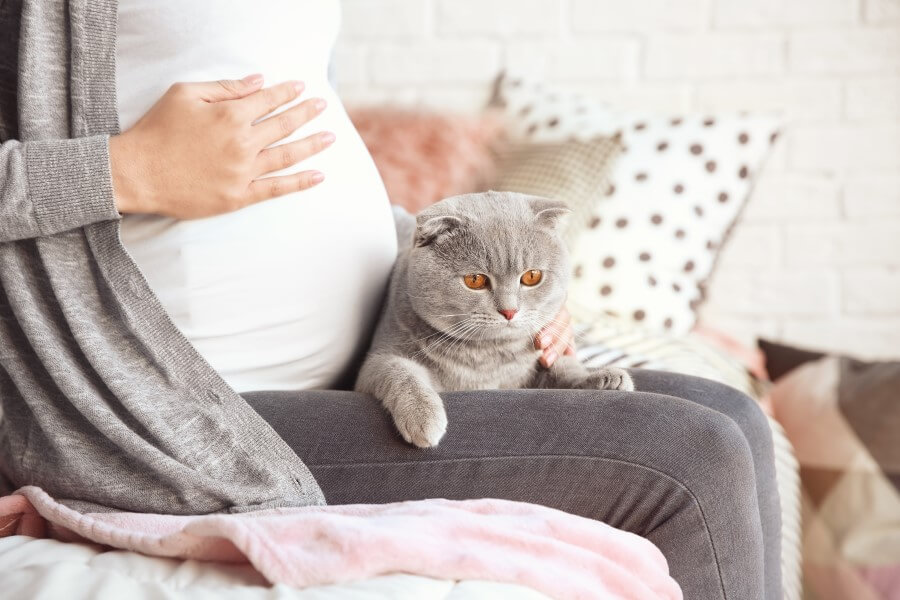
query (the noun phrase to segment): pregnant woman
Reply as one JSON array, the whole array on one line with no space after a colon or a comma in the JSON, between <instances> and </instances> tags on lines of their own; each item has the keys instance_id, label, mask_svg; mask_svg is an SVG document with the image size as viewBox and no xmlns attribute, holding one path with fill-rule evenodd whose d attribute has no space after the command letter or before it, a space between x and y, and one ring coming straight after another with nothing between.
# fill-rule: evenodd
<instances>
[{"instance_id":1,"label":"pregnant woman","mask_svg":"<svg viewBox=\"0 0 900 600\"><path fill-rule=\"evenodd\" d=\"M35 484L77 510L119 510L189 514L320 503L387 502L406 499L498 497L534 502L597 519L647 537L659 546L688 598L780 598L779 516L771 441L766 420L750 399L727 387L697 378L637 370L632 372L638 392L492 391L449 393L444 398L452 427L439 447L424 451L404 444L377 403L366 395L324 389L348 386L368 341L396 252L394 222L377 171L326 77L339 19L338 0L191 0L7 0L0 3L0 468L0 492ZM543 360L551 362L566 339L551 342Z\"/></svg>"}]
</instances>

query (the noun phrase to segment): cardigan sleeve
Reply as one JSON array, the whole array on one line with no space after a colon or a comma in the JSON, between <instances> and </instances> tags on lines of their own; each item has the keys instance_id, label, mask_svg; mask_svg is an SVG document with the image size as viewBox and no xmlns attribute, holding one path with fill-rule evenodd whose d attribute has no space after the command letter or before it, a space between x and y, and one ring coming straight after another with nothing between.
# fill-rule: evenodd
<instances>
[{"instance_id":1,"label":"cardigan sleeve","mask_svg":"<svg viewBox=\"0 0 900 600\"><path fill-rule=\"evenodd\" d=\"M107 134L80 138L23 142L10 140L0 144L0 243L55 234L101 221L121 218L114 204Z\"/></svg>"}]
</instances>

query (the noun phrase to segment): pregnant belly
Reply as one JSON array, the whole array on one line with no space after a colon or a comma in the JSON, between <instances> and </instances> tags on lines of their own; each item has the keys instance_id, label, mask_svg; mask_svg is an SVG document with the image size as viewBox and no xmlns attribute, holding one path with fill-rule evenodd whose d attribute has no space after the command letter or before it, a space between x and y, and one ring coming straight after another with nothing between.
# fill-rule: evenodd
<instances>
[{"instance_id":1,"label":"pregnant belly","mask_svg":"<svg viewBox=\"0 0 900 600\"><path fill-rule=\"evenodd\" d=\"M206 219L183 221L151 216L128 216L121 221L122 240L174 322L208 362L239 392L262 389L304 389L330 387L368 340L364 339L376 315L396 252L394 226L384 188L369 155L335 97L330 97L327 122L313 124L336 132L337 142L323 154L301 165L301 169L314 168L324 172L327 180L316 188L278 198L231 213Z\"/></svg>"}]
</instances>

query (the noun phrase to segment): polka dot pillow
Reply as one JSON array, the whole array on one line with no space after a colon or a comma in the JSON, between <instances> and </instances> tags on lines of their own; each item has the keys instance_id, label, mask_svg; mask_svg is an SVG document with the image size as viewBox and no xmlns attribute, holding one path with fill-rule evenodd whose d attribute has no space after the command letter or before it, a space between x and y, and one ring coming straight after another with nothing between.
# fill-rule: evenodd
<instances>
[{"instance_id":1,"label":"polka dot pillow","mask_svg":"<svg viewBox=\"0 0 900 600\"><path fill-rule=\"evenodd\" d=\"M779 120L773 116L727 115L658 115L616 110L573 94L565 94L522 79L500 75L491 104L503 120L507 136L513 140L546 143L572 139L589 140L597 136L622 135L623 150L609 176L609 186L598 198L584 231L578 236L573 249L573 275L568 307L578 321L589 322L601 313L631 318L650 329L680 333L690 330L720 249L748 197L753 182L777 136Z\"/></svg>"}]
</instances>

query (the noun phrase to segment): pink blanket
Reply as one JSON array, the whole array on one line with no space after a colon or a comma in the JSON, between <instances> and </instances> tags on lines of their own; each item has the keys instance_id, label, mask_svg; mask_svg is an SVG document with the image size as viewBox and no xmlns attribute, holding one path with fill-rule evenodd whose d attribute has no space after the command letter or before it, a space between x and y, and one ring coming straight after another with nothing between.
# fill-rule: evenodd
<instances>
[{"instance_id":1,"label":"pink blanket","mask_svg":"<svg viewBox=\"0 0 900 600\"><path fill-rule=\"evenodd\" d=\"M351 505L280 509L233 515L180 516L128 513L78 513L56 502L40 488L28 486L0 499L0 537L12 535L51 537L67 541L89 541L150 555L233 562L248 562L270 581L299 587L356 580L389 573L403 572L445 579L478 579L523 584L555 598L682 599L680 587L668 574L666 559L650 541L601 523L537 505L494 499L455 501L438 499L379 505Z\"/></svg>"}]
</instances>

